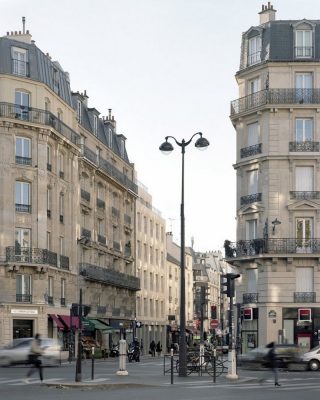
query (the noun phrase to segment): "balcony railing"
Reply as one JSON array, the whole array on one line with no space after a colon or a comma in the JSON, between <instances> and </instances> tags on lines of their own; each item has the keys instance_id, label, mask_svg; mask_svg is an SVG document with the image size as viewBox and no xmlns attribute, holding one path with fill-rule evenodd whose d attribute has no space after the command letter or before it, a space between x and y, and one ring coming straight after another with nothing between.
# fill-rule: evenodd
<instances>
[{"instance_id":1,"label":"balcony railing","mask_svg":"<svg viewBox=\"0 0 320 400\"><path fill-rule=\"evenodd\" d=\"M314 199L319 200L320 198L320 192L318 191L290 191L290 199L299 200L310 200Z\"/></svg>"},{"instance_id":2,"label":"balcony railing","mask_svg":"<svg viewBox=\"0 0 320 400\"><path fill-rule=\"evenodd\" d=\"M35 264L47 264L55 267L64 269L69 270L69 258L65 256L60 256L60 263L58 266L58 258L57 254L46 249L26 247L22 247L18 246L14 246L6 247L6 262L17 262Z\"/></svg>"},{"instance_id":3,"label":"balcony railing","mask_svg":"<svg viewBox=\"0 0 320 400\"><path fill-rule=\"evenodd\" d=\"M62 306L66 306L66 299L64 298L60 298L60 305Z\"/></svg>"},{"instance_id":4,"label":"balcony railing","mask_svg":"<svg viewBox=\"0 0 320 400\"><path fill-rule=\"evenodd\" d=\"M28 157L17 156L17 155L15 156L16 164L25 165L32 165L32 158Z\"/></svg>"},{"instance_id":5,"label":"balcony railing","mask_svg":"<svg viewBox=\"0 0 320 400\"><path fill-rule=\"evenodd\" d=\"M53 301L53 296L47 296L47 302L49 305L53 305L54 304Z\"/></svg>"},{"instance_id":6,"label":"balcony railing","mask_svg":"<svg viewBox=\"0 0 320 400\"><path fill-rule=\"evenodd\" d=\"M59 119L51 113L47 111L30 107L9 103L4 102L0 102L0 117L22 120L31 122L52 127L63 136L74 144L79 147L80 145L80 136L66 125Z\"/></svg>"},{"instance_id":7,"label":"balcony railing","mask_svg":"<svg viewBox=\"0 0 320 400\"><path fill-rule=\"evenodd\" d=\"M258 302L258 293L244 293L243 296L243 304L259 303Z\"/></svg>"},{"instance_id":8,"label":"balcony railing","mask_svg":"<svg viewBox=\"0 0 320 400\"><path fill-rule=\"evenodd\" d=\"M140 279L134 276L128 275L117 271L112 269L100 267L95 265L84 263L80 263L79 266L80 273L84 278L88 280L100 282L110 285L118 287L126 288L135 291L140 290Z\"/></svg>"},{"instance_id":9,"label":"balcony railing","mask_svg":"<svg viewBox=\"0 0 320 400\"><path fill-rule=\"evenodd\" d=\"M316 254L320 253L320 239L316 238L310 239L286 238L280 238L278 239L263 239L241 240L236 242L225 244L225 254L226 258L250 257L262 256L274 255L302 254Z\"/></svg>"},{"instance_id":10,"label":"balcony railing","mask_svg":"<svg viewBox=\"0 0 320 400\"><path fill-rule=\"evenodd\" d=\"M247 196L242 196L240 199L240 203L241 205L245 205L260 201L262 200L262 193L254 193L256 194L245 195Z\"/></svg>"},{"instance_id":11,"label":"balcony railing","mask_svg":"<svg viewBox=\"0 0 320 400\"><path fill-rule=\"evenodd\" d=\"M306 140L308 141L297 141L289 142L289 152L319 152L320 150L319 142L317 142Z\"/></svg>"},{"instance_id":12,"label":"balcony railing","mask_svg":"<svg viewBox=\"0 0 320 400\"><path fill-rule=\"evenodd\" d=\"M244 148L243 147L240 151L240 157L243 158L249 157L254 155L261 154L262 152L262 144L260 143L255 145L254 145Z\"/></svg>"},{"instance_id":13,"label":"balcony railing","mask_svg":"<svg viewBox=\"0 0 320 400\"><path fill-rule=\"evenodd\" d=\"M15 207L16 212L25 213L31 213L32 207L30 204L17 204L16 202Z\"/></svg>"},{"instance_id":14,"label":"balcony railing","mask_svg":"<svg viewBox=\"0 0 320 400\"><path fill-rule=\"evenodd\" d=\"M120 245L120 243L115 241L113 241L113 249L119 251L121 250Z\"/></svg>"},{"instance_id":15,"label":"balcony railing","mask_svg":"<svg viewBox=\"0 0 320 400\"><path fill-rule=\"evenodd\" d=\"M16 294L16 302L19 303L31 303L32 301L32 295L30 294Z\"/></svg>"},{"instance_id":16,"label":"balcony railing","mask_svg":"<svg viewBox=\"0 0 320 400\"><path fill-rule=\"evenodd\" d=\"M27 77L30 76L29 73L29 62L13 58L11 59L12 63L12 72L13 74Z\"/></svg>"},{"instance_id":17,"label":"balcony railing","mask_svg":"<svg viewBox=\"0 0 320 400\"><path fill-rule=\"evenodd\" d=\"M313 56L313 46L297 46L299 47L295 47L295 57L298 58L312 58Z\"/></svg>"},{"instance_id":18,"label":"balcony railing","mask_svg":"<svg viewBox=\"0 0 320 400\"><path fill-rule=\"evenodd\" d=\"M105 245L106 245L106 237L104 235L98 234L97 237L98 243Z\"/></svg>"},{"instance_id":19,"label":"balcony railing","mask_svg":"<svg viewBox=\"0 0 320 400\"><path fill-rule=\"evenodd\" d=\"M315 303L316 301L316 292L294 292L294 302L299 303Z\"/></svg>"},{"instance_id":20,"label":"balcony railing","mask_svg":"<svg viewBox=\"0 0 320 400\"><path fill-rule=\"evenodd\" d=\"M231 102L231 117L241 113L256 109L265 105L277 105L320 104L320 89L306 89L276 88L274 89L265 89L235 100Z\"/></svg>"},{"instance_id":21,"label":"balcony railing","mask_svg":"<svg viewBox=\"0 0 320 400\"><path fill-rule=\"evenodd\" d=\"M81 236L82 236L90 240L91 240L91 231L85 228L82 228L81 232Z\"/></svg>"}]
</instances>

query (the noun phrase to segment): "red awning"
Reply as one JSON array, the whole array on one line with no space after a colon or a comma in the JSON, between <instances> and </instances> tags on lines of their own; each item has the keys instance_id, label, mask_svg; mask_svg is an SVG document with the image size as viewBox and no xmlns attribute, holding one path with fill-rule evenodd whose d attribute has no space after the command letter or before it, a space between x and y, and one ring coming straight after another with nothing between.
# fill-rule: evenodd
<instances>
[{"instance_id":1,"label":"red awning","mask_svg":"<svg viewBox=\"0 0 320 400\"><path fill-rule=\"evenodd\" d=\"M59 331L60 330L64 330L65 328L65 326L63 324L56 315L53 314L49 314L49 315L56 324Z\"/></svg>"},{"instance_id":2,"label":"red awning","mask_svg":"<svg viewBox=\"0 0 320 400\"><path fill-rule=\"evenodd\" d=\"M71 321L70 315L59 315L59 316L62 320L65 325L66 325L68 329L70 329L70 325ZM79 317L74 317L76 316L72 317L72 327L78 329L79 327Z\"/></svg>"}]
</instances>

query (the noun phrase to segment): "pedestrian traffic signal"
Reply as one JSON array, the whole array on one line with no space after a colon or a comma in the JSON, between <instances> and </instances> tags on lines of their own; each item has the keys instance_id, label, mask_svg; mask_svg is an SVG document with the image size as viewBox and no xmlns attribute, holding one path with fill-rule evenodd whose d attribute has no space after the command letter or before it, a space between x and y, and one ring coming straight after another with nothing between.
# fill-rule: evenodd
<instances>
[{"instance_id":1,"label":"pedestrian traffic signal","mask_svg":"<svg viewBox=\"0 0 320 400\"><path fill-rule=\"evenodd\" d=\"M226 289L221 291L223 292L222 293L227 295L227 297L234 297L235 295L235 284L234 280L240 277L240 274L228 273L224 275L222 275L222 277L223 281L221 283L222 289L225 285Z\"/></svg>"}]
</instances>

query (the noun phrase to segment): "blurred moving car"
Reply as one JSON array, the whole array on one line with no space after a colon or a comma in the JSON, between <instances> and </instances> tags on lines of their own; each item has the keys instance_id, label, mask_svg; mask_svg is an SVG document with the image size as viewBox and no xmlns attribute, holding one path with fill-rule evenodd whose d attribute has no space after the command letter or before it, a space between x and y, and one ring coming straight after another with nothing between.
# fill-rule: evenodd
<instances>
[{"instance_id":1,"label":"blurred moving car","mask_svg":"<svg viewBox=\"0 0 320 400\"><path fill-rule=\"evenodd\" d=\"M303 359L307 364L309 369L313 371L318 371L320 368L320 345L317 346L313 348L309 351L304 354L303 355Z\"/></svg>"},{"instance_id":2,"label":"blurred moving car","mask_svg":"<svg viewBox=\"0 0 320 400\"><path fill-rule=\"evenodd\" d=\"M28 356L30 351L31 345L33 338L23 338L21 339L15 339L8 345L4 347L0 348L0 366L7 366L21 364L28 364ZM41 358L43 365L49 366L52 365L59 365L61 358L61 346L56 339L48 338L41 338L41 345L44 349L44 352Z\"/></svg>"},{"instance_id":3,"label":"blurred moving car","mask_svg":"<svg viewBox=\"0 0 320 400\"><path fill-rule=\"evenodd\" d=\"M275 351L278 362L279 368L294 369L304 370L307 369L307 364L303 357L303 349L296 345L292 344L275 344ZM270 366L267 359L267 354L270 349L268 345L258 347L249 352L244 354L238 355L237 360L238 365L243 367L252 369L257 368L264 367L269 368Z\"/></svg>"}]
</instances>

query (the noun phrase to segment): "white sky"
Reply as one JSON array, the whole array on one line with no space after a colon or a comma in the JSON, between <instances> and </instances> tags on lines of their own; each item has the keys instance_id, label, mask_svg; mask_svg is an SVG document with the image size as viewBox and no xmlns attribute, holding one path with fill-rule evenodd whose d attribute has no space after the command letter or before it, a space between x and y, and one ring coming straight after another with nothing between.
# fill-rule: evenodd
<instances>
[{"instance_id":1,"label":"white sky","mask_svg":"<svg viewBox=\"0 0 320 400\"><path fill-rule=\"evenodd\" d=\"M196 132L201 131L210 142L210 147L204 152L197 151L192 143L186 148L185 161L185 197L186 245L190 245L193 235L195 251L222 250L224 239L235 240L236 190L236 177L232 165L235 161L235 132L229 119L230 101L239 97L234 76L239 66L241 33L260 22L258 13L267 0L54 0L0 0L0 36L5 35L7 31L22 30L22 16L26 16L26 27L41 50L50 54L53 60L58 60L64 70L70 73L72 91L86 91L89 96L89 106L97 109L105 116L111 107L117 123L117 132L127 136L127 150L131 162L135 163L139 181L146 185L153 197L153 204L167 220L167 231L172 230L175 242L180 242L181 164L181 150L176 146L174 152L169 156L162 155L158 148L168 134L180 140L187 140ZM319 0L275 0L270 2L277 11L276 19L320 19Z\"/></svg>"}]
</instances>

